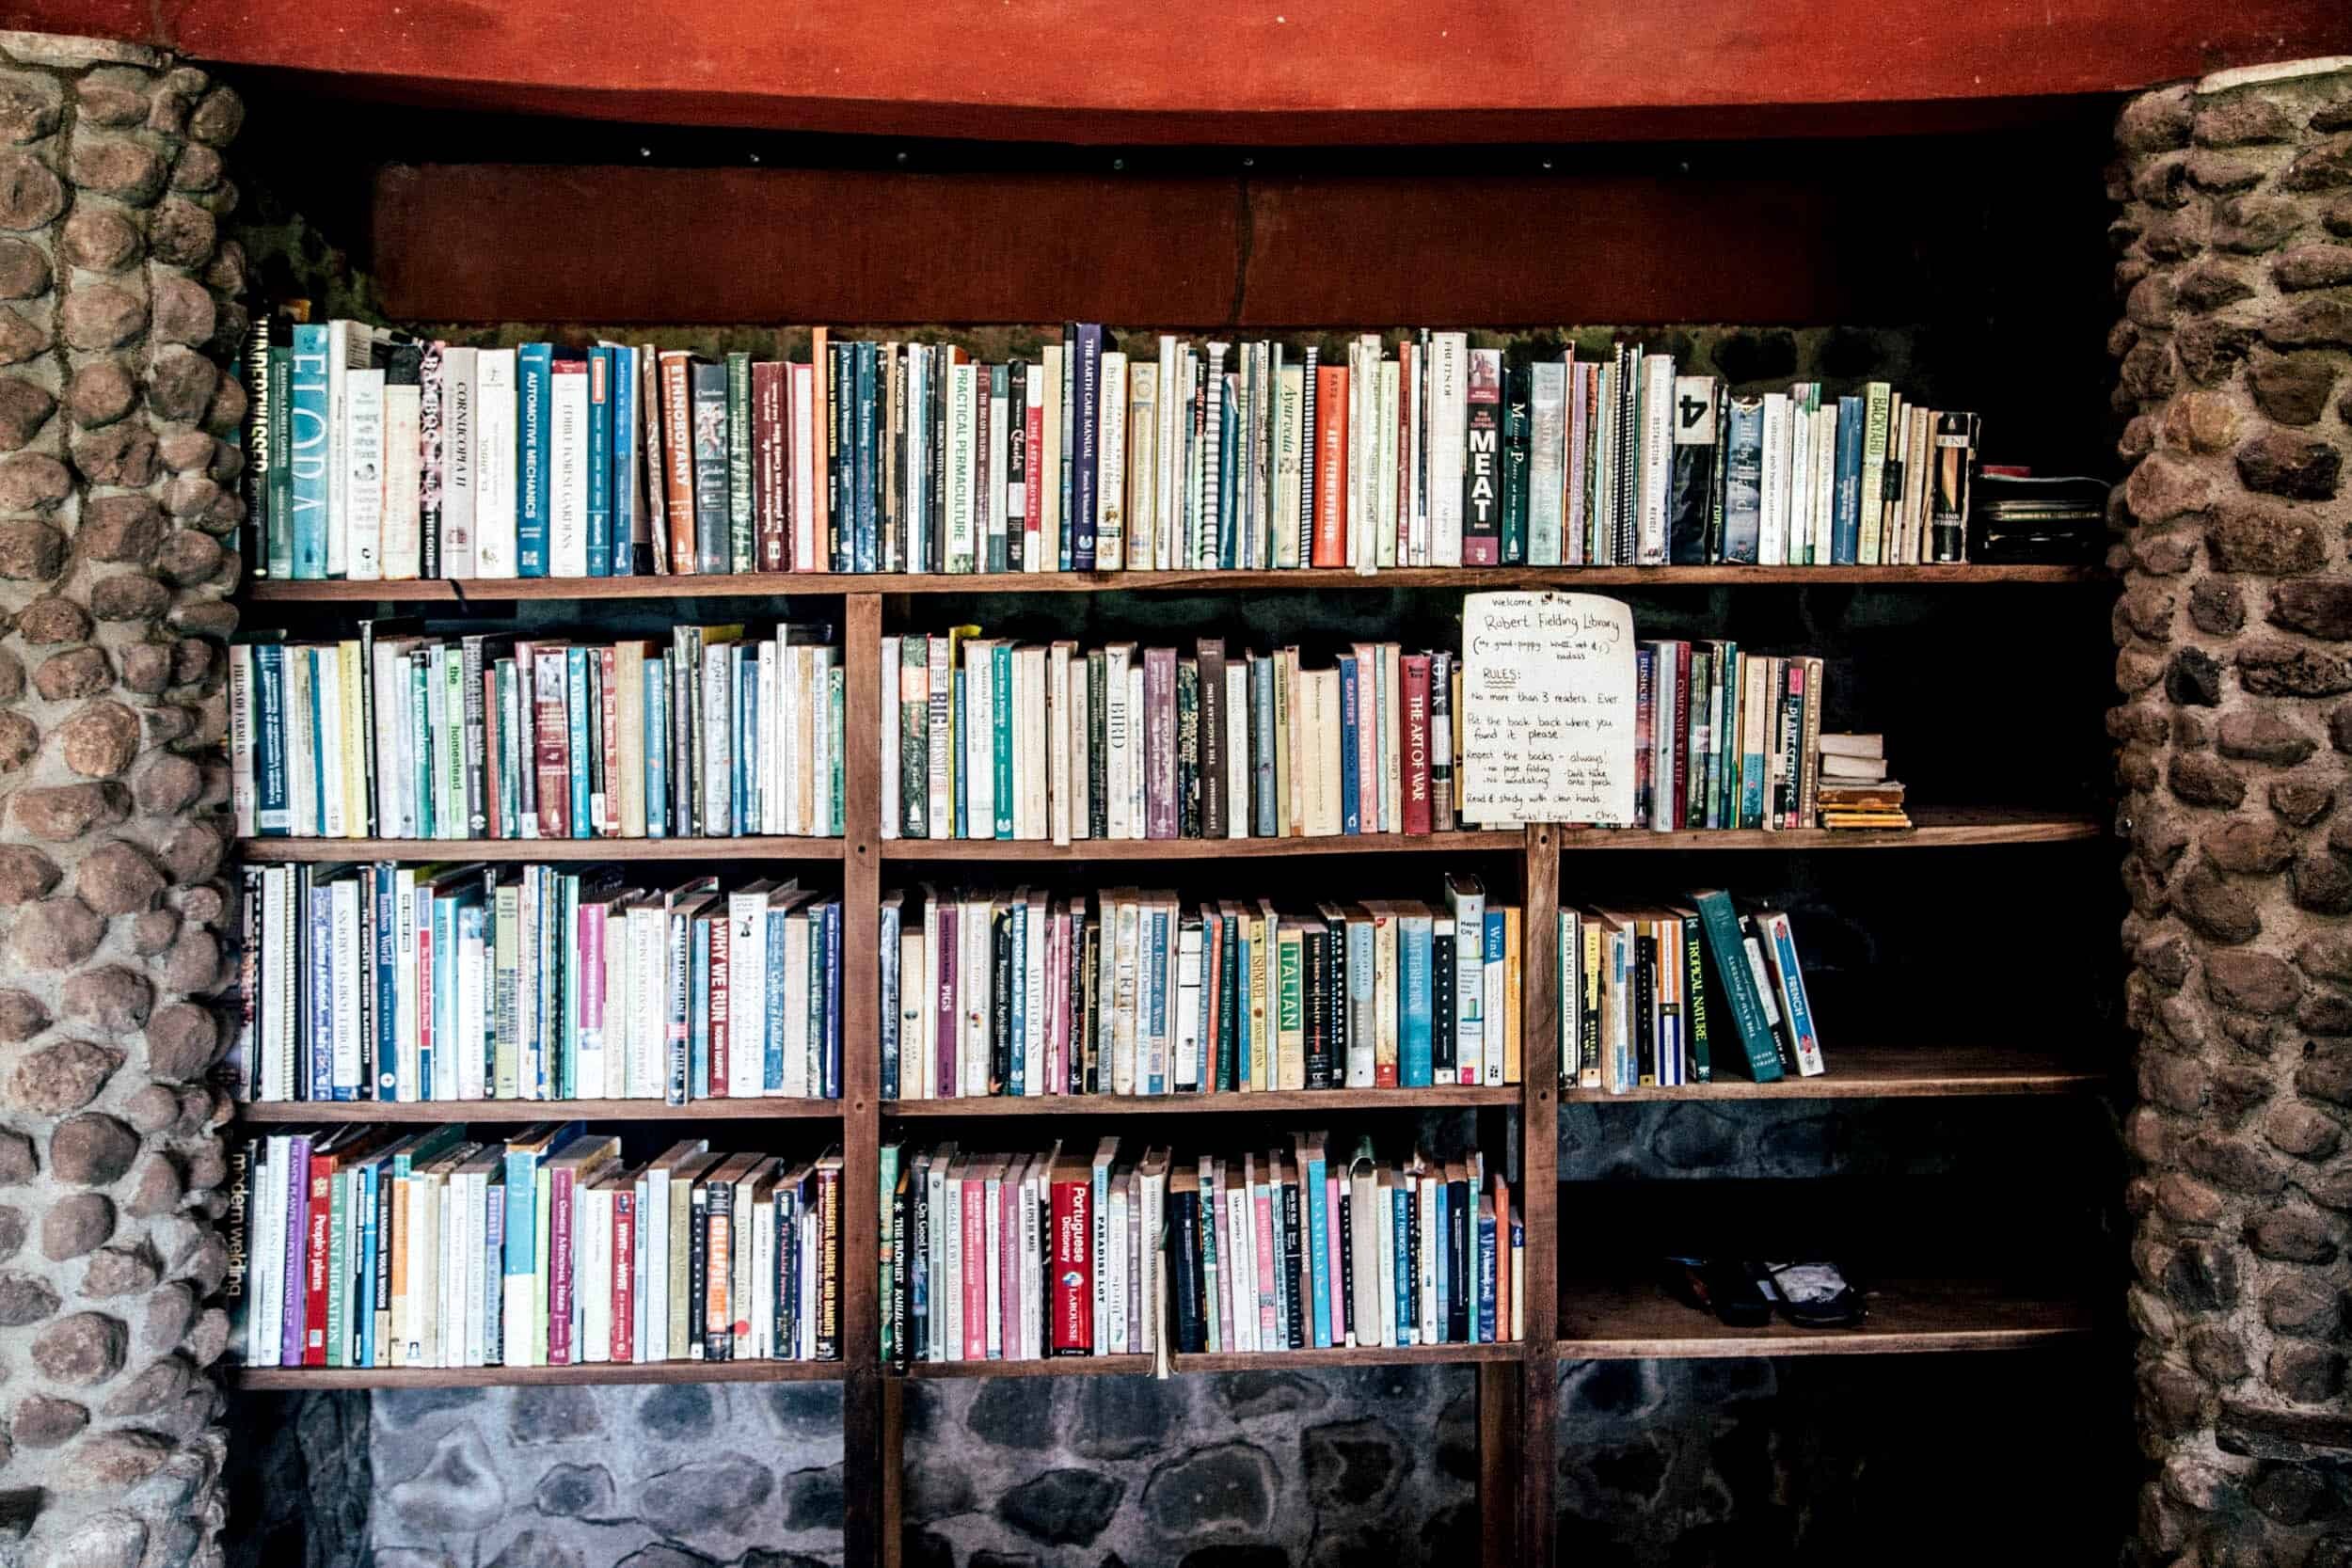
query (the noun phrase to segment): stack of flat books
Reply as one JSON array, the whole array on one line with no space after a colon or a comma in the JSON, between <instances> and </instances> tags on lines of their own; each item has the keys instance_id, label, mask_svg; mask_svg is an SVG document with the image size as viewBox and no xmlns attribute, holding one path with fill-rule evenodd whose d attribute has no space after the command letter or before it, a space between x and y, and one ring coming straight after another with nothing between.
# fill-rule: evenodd
<instances>
[{"instance_id":1,"label":"stack of flat books","mask_svg":"<svg viewBox=\"0 0 2352 1568\"><path fill-rule=\"evenodd\" d=\"M1819 737L1818 758L1820 826L1831 830L1868 830L1909 829L1913 824L1904 810L1904 785L1889 777L1883 735L1824 734Z\"/></svg>"}]
</instances>

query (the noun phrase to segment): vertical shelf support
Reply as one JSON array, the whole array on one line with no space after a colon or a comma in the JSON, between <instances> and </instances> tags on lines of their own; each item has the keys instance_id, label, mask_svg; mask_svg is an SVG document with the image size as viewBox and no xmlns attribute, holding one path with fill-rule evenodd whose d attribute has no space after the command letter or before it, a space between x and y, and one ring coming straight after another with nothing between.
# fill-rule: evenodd
<instances>
[{"instance_id":1,"label":"vertical shelf support","mask_svg":"<svg viewBox=\"0 0 2352 1568\"><path fill-rule=\"evenodd\" d=\"M881 595L869 592L845 594L844 651L843 1037L843 1132L845 1164L842 1254L844 1310L844 1563L856 1568L895 1560L896 1527L884 1492L895 1499L898 1456L895 1424L887 1421L879 1341L880 1110L878 910L880 875L881 758L873 738L881 736Z\"/></svg>"},{"instance_id":2,"label":"vertical shelf support","mask_svg":"<svg viewBox=\"0 0 2352 1568\"><path fill-rule=\"evenodd\" d=\"M1560 893L1559 832L1550 825L1525 828L1522 1038L1521 1201L1525 1230L1524 1346L1520 1364L1519 1442L1513 1465L1518 1487L1519 1538L1517 1560L1528 1568L1551 1568L1556 1557L1553 1497L1557 1378L1557 1098L1560 1009L1557 911Z\"/></svg>"}]
</instances>

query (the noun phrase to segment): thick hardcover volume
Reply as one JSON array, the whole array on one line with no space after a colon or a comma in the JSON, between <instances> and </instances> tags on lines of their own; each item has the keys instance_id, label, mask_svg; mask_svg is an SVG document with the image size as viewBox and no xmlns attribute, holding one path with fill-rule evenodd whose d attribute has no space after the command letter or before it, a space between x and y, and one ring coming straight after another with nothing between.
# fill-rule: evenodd
<instances>
[{"instance_id":1,"label":"thick hardcover volume","mask_svg":"<svg viewBox=\"0 0 2352 1568\"><path fill-rule=\"evenodd\" d=\"M1722 557L1726 563L1754 564L1759 560L1762 498L1761 482L1764 405L1761 396L1737 395L1727 399L1724 422L1725 499Z\"/></svg>"},{"instance_id":2,"label":"thick hardcover volume","mask_svg":"<svg viewBox=\"0 0 2352 1568\"><path fill-rule=\"evenodd\" d=\"M665 514L671 530L667 546L671 572L682 576L696 571L695 473L692 378L697 357L682 351L668 351L660 355L660 395L662 439L660 458Z\"/></svg>"},{"instance_id":3,"label":"thick hardcover volume","mask_svg":"<svg viewBox=\"0 0 2352 1568\"><path fill-rule=\"evenodd\" d=\"M749 570L755 558L755 528L754 509L752 361L748 352L729 352L724 362L725 494L728 560L715 570ZM699 462L702 450L698 432L697 454Z\"/></svg>"},{"instance_id":4,"label":"thick hardcover volume","mask_svg":"<svg viewBox=\"0 0 2352 1568\"><path fill-rule=\"evenodd\" d=\"M1077 1160L1056 1163L1050 1174L1053 1283L1050 1349L1052 1355L1086 1355L1093 1353L1093 1279L1092 1271L1093 1194L1091 1167Z\"/></svg>"},{"instance_id":5,"label":"thick hardcover volume","mask_svg":"<svg viewBox=\"0 0 2352 1568\"><path fill-rule=\"evenodd\" d=\"M1931 524L1932 562L1956 562L1965 561L1965 536L1973 467L1979 434L1979 416L1973 413L1946 411L1935 414Z\"/></svg>"},{"instance_id":6,"label":"thick hardcover volume","mask_svg":"<svg viewBox=\"0 0 2352 1568\"><path fill-rule=\"evenodd\" d=\"M1348 372L1344 365L1321 365L1315 371L1317 388L1311 407L1314 420L1315 469L1310 564L1314 567L1343 568L1349 564L1346 521L1349 426Z\"/></svg>"},{"instance_id":7,"label":"thick hardcover volume","mask_svg":"<svg viewBox=\"0 0 2352 1568\"><path fill-rule=\"evenodd\" d=\"M543 578L549 574L549 522L551 499L551 433L553 351L548 343L523 344L517 351L516 574L523 578Z\"/></svg>"},{"instance_id":8,"label":"thick hardcover volume","mask_svg":"<svg viewBox=\"0 0 2352 1568\"><path fill-rule=\"evenodd\" d=\"M788 367L781 361L760 361L751 365L754 511L757 569L765 573L788 570L789 478L786 388L788 381Z\"/></svg>"},{"instance_id":9,"label":"thick hardcover volume","mask_svg":"<svg viewBox=\"0 0 2352 1568\"><path fill-rule=\"evenodd\" d=\"M289 467L291 478L291 577L309 580L326 577L327 502L329 456L327 328L305 324L294 326L291 369Z\"/></svg>"},{"instance_id":10,"label":"thick hardcover volume","mask_svg":"<svg viewBox=\"0 0 2352 1568\"><path fill-rule=\"evenodd\" d=\"M1103 329L1100 324L1076 324L1073 340L1074 362L1069 372L1073 379L1072 421L1073 450L1064 451L1072 470L1068 528L1071 543L1071 570L1089 571L1095 568L1100 473L1098 467L1101 427Z\"/></svg>"},{"instance_id":11,"label":"thick hardcover volume","mask_svg":"<svg viewBox=\"0 0 2352 1568\"><path fill-rule=\"evenodd\" d=\"M727 574L731 569L727 366L699 359L691 365L692 484L692 515L694 521L694 570L706 574Z\"/></svg>"},{"instance_id":12,"label":"thick hardcover volume","mask_svg":"<svg viewBox=\"0 0 2352 1568\"><path fill-rule=\"evenodd\" d=\"M1718 425L1718 388L1712 376L1685 375L1676 377L1673 417L1673 442L1667 507L1669 562L1677 565L1707 564L1714 558L1715 541L1711 538L1716 483L1715 458Z\"/></svg>"},{"instance_id":13,"label":"thick hardcover volume","mask_svg":"<svg viewBox=\"0 0 2352 1568\"><path fill-rule=\"evenodd\" d=\"M1759 1083L1779 1081L1785 1075L1779 1053L1747 956L1738 919L1727 893L1716 889L1694 895L1710 974L1708 993L1726 1002L1751 1075Z\"/></svg>"},{"instance_id":14,"label":"thick hardcover volume","mask_svg":"<svg viewBox=\"0 0 2352 1568\"><path fill-rule=\"evenodd\" d=\"M1462 473L1462 565L1491 566L1500 564L1502 524L1502 356L1499 350L1474 349L1469 353L1466 390L1465 442Z\"/></svg>"},{"instance_id":15,"label":"thick hardcover volume","mask_svg":"<svg viewBox=\"0 0 2352 1568\"><path fill-rule=\"evenodd\" d=\"M1532 430L1531 396L1528 372L1524 368L1507 375L1503 420L1502 473L1502 564L1518 565L1530 563L1530 498Z\"/></svg>"}]
</instances>

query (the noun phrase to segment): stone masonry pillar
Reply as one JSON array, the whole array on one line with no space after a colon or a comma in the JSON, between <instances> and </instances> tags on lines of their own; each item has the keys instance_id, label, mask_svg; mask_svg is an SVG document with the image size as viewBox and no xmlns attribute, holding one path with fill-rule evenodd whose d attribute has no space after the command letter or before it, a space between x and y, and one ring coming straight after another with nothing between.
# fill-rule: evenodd
<instances>
[{"instance_id":1,"label":"stone masonry pillar","mask_svg":"<svg viewBox=\"0 0 2352 1568\"><path fill-rule=\"evenodd\" d=\"M244 115L235 93L149 49L0 31L0 1564L40 1568L164 1568L219 1560L220 1395L209 1371L227 1345L225 1095L205 1082L228 1037L217 994L230 974L222 645L234 622L237 443L246 397L230 367L244 328L242 252L218 230L236 199L222 157Z\"/></svg>"},{"instance_id":2,"label":"stone masonry pillar","mask_svg":"<svg viewBox=\"0 0 2352 1568\"><path fill-rule=\"evenodd\" d=\"M2112 711L2127 850L2129 1019L2138 1033L2137 1101L2126 1126L2138 1170L2130 1189L2140 1433L2152 1473L2139 1500L2140 1556L2150 1563L2334 1568L2352 1562L2352 1412L2345 1391L2347 1211L2352 1209L2352 535L2345 460L2352 437L2352 59L2235 71L2135 98L2119 118L2119 288L2125 317L2114 330L2129 478L2118 494L2124 590L2114 619L2122 705Z\"/></svg>"}]
</instances>

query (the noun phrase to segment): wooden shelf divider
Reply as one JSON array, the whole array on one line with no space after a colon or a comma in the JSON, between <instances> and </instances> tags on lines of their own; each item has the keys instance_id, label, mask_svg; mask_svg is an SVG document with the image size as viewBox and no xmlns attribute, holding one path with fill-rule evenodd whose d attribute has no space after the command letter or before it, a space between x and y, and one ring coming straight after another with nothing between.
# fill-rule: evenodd
<instances>
[{"instance_id":1,"label":"wooden shelf divider","mask_svg":"<svg viewBox=\"0 0 2352 1568\"><path fill-rule=\"evenodd\" d=\"M650 1099L589 1099L560 1101L506 1100L402 1101L284 1101L246 1102L238 1107L238 1119L248 1124L370 1123L429 1123L456 1122L505 1124L573 1120L630 1121L837 1121L842 1116L841 1101L818 1099L761 1098L698 1100L679 1106Z\"/></svg>"},{"instance_id":2,"label":"wooden shelf divider","mask_svg":"<svg viewBox=\"0 0 2352 1568\"><path fill-rule=\"evenodd\" d=\"M723 1382L843 1381L850 1371L845 1361L756 1360L670 1361L641 1363L598 1363L541 1367L424 1368L321 1368L232 1367L228 1370L231 1386L240 1391L293 1391L597 1385L610 1386Z\"/></svg>"},{"instance_id":3,"label":"wooden shelf divider","mask_svg":"<svg viewBox=\"0 0 2352 1568\"><path fill-rule=\"evenodd\" d=\"M271 863L391 861L415 863L473 861L501 863L646 862L733 860L839 862L844 856L843 839L755 835L743 837L475 839L386 839L251 837L239 840L239 853L247 861Z\"/></svg>"},{"instance_id":4,"label":"wooden shelf divider","mask_svg":"<svg viewBox=\"0 0 2352 1568\"><path fill-rule=\"evenodd\" d=\"M1148 1096L1117 1095L966 1097L883 1101L882 1116L909 1120L963 1117L1021 1118L1037 1117L1269 1114L1310 1115L1518 1105L1523 1093L1519 1085L1451 1085L1407 1088L1292 1090Z\"/></svg>"}]
</instances>

